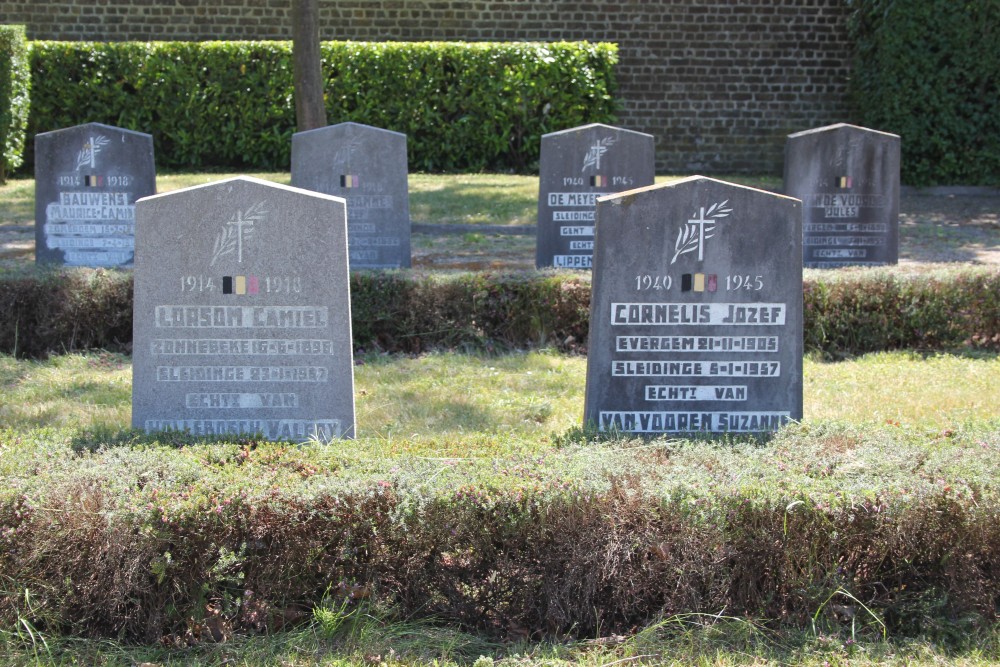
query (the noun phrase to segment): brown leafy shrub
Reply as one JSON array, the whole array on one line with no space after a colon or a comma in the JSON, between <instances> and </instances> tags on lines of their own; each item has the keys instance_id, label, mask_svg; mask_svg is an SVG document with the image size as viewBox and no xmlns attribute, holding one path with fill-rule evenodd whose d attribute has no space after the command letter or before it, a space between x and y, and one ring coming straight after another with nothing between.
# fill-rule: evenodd
<instances>
[{"instance_id":1,"label":"brown leafy shrub","mask_svg":"<svg viewBox=\"0 0 1000 667\"><path fill-rule=\"evenodd\" d=\"M804 284L806 348L836 355L905 348L930 350L967 346L1000 349L1000 270L979 267L954 269L914 274L877 269L847 271L807 278Z\"/></svg>"},{"instance_id":2,"label":"brown leafy shrub","mask_svg":"<svg viewBox=\"0 0 1000 667\"><path fill-rule=\"evenodd\" d=\"M120 349L129 345L132 337L132 282L130 274L117 271L97 270L56 270L37 269L0 277L0 351L21 357L36 358L55 353L97 348Z\"/></svg>"},{"instance_id":3,"label":"brown leafy shrub","mask_svg":"<svg viewBox=\"0 0 1000 667\"><path fill-rule=\"evenodd\" d=\"M546 346L569 352L585 352L589 322L590 276L550 272L428 274L412 271L390 272L358 272L351 275L352 323L355 349L411 353L443 348L504 349ZM872 269L808 273L804 283L804 336L806 349L837 356L900 348L931 350L970 347L1000 349L1000 270L987 267L969 267L910 274L902 270ZM132 303L131 274L113 271L68 269L57 271L25 271L0 277L0 351L23 357L40 357L50 353L98 348L127 349L131 345Z\"/></svg>"}]
</instances>

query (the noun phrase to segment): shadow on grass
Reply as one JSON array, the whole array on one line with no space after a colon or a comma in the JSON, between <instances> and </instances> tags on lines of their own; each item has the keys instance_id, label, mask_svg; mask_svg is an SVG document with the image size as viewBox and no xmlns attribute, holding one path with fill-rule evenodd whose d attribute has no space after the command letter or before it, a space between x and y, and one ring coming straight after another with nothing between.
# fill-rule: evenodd
<instances>
[{"instance_id":1,"label":"shadow on grass","mask_svg":"<svg viewBox=\"0 0 1000 667\"><path fill-rule=\"evenodd\" d=\"M900 203L900 256L915 262L959 262L980 263L989 262L1000 248L1000 198L993 196L926 196L912 195L902 197Z\"/></svg>"},{"instance_id":2,"label":"shadow on grass","mask_svg":"<svg viewBox=\"0 0 1000 667\"><path fill-rule=\"evenodd\" d=\"M150 447L180 448L228 442L254 449L265 441L262 434L232 434L217 436L208 435L204 436L193 435L186 431L162 431L147 433L140 429L133 428L123 429L113 426L97 425L83 430L73 437L70 442L71 447L75 454L89 453L118 448L143 449Z\"/></svg>"},{"instance_id":3,"label":"shadow on grass","mask_svg":"<svg viewBox=\"0 0 1000 667\"><path fill-rule=\"evenodd\" d=\"M436 400L430 403L416 390L403 390L399 395L399 400L403 403L409 403L418 407L419 413L410 415L413 421L426 423L429 430L439 433L444 432L489 432L499 424L504 423L498 412L499 408L493 409L472 404L462 398ZM392 428L406 429L406 424L398 424Z\"/></svg>"},{"instance_id":4,"label":"shadow on grass","mask_svg":"<svg viewBox=\"0 0 1000 667\"><path fill-rule=\"evenodd\" d=\"M855 362L870 356L897 353L905 353L915 359L923 361L941 357L952 357L958 359L990 362L995 361L1000 357L1000 350L970 347L963 347L950 350L916 350L908 349L886 350L856 354L843 352L828 352L810 351L806 355L812 362L820 364L836 364L844 362Z\"/></svg>"},{"instance_id":5,"label":"shadow on grass","mask_svg":"<svg viewBox=\"0 0 1000 667\"><path fill-rule=\"evenodd\" d=\"M8 357L0 360L0 387L7 389L15 387L27 379L31 373L33 368L29 364L16 362L13 358Z\"/></svg>"},{"instance_id":6,"label":"shadow on grass","mask_svg":"<svg viewBox=\"0 0 1000 667\"><path fill-rule=\"evenodd\" d=\"M564 432L552 435L552 441L556 448L564 448L570 446L601 445L620 449L660 447L666 448L677 447L687 444L712 444L722 447L730 447L738 445L747 445L753 447L766 447L774 438L776 433L714 433L702 431L692 432L679 432L666 435L661 434L645 436L615 430L601 431L592 422L584 426L571 428Z\"/></svg>"}]
</instances>

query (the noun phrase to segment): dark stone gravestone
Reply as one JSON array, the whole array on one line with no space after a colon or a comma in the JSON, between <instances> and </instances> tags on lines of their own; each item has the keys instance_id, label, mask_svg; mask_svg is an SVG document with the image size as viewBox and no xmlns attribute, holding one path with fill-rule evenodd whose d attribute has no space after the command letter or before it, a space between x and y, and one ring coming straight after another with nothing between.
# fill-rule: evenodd
<instances>
[{"instance_id":1,"label":"dark stone gravestone","mask_svg":"<svg viewBox=\"0 0 1000 667\"><path fill-rule=\"evenodd\" d=\"M258 433L271 440L301 440L354 436L353 370L345 204L343 199L246 177L240 177L145 198L137 204L133 342L133 426L148 431L185 430L195 435Z\"/></svg>"},{"instance_id":2,"label":"dark stone gravestone","mask_svg":"<svg viewBox=\"0 0 1000 667\"><path fill-rule=\"evenodd\" d=\"M295 133L292 138L291 181L293 186L342 197L347 200L347 211L350 267L354 269L411 267L411 234L408 197L407 139L405 134L352 122L347 122L313 130Z\"/></svg>"},{"instance_id":3,"label":"dark stone gravestone","mask_svg":"<svg viewBox=\"0 0 1000 667\"><path fill-rule=\"evenodd\" d=\"M768 432L802 416L802 356L803 344L801 238L801 203L794 199L698 176L667 185L655 186L605 197L598 200L584 420L603 430L648 434L702 431L716 433Z\"/></svg>"},{"instance_id":4,"label":"dark stone gravestone","mask_svg":"<svg viewBox=\"0 0 1000 667\"><path fill-rule=\"evenodd\" d=\"M541 140L540 167L536 254L536 267L589 269L592 264L596 200L599 196L652 185L655 179L654 156L654 141L652 135L601 124L592 124L543 135Z\"/></svg>"},{"instance_id":5,"label":"dark stone gravestone","mask_svg":"<svg viewBox=\"0 0 1000 667\"><path fill-rule=\"evenodd\" d=\"M900 137L895 135L845 124L838 124L789 135L786 143L784 181L785 194L803 200L804 264L811 268L832 268L850 265L876 265L895 264L898 260L898 225L900 174Z\"/></svg>"},{"instance_id":6,"label":"dark stone gravestone","mask_svg":"<svg viewBox=\"0 0 1000 667\"><path fill-rule=\"evenodd\" d=\"M128 267L132 265L134 250L134 207L138 199L155 193L155 167L152 135L96 123L82 125L38 134L35 138L35 198L36 262L95 267Z\"/></svg>"}]
</instances>

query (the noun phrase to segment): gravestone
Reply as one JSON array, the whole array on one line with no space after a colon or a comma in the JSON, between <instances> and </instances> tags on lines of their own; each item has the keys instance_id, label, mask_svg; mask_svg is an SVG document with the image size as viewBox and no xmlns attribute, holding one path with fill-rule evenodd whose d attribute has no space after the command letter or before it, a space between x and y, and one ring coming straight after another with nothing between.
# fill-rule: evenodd
<instances>
[{"instance_id":1,"label":"gravestone","mask_svg":"<svg viewBox=\"0 0 1000 667\"><path fill-rule=\"evenodd\" d=\"M716 433L768 432L802 416L802 329L801 205L798 200L699 176L672 183L599 198L592 292L584 422L597 425L600 430L648 434L702 431Z\"/></svg>"},{"instance_id":2,"label":"gravestone","mask_svg":"<svg viewBox=\"0 0 1000 667\"><path fill-rule=\"evenodd\" d=\"M269 440L304 440L354 436L353 369L345 202L341 199L244 176L145 198L137 203L133 341L133 426L147 431L178 430L200 435L259 433Z\"/></svg>"},{"instance_id":3,"label":"gravestone","mask_svg":"<svg viewBox=\"0 0 1000 667\"><path fill-rule=\"evenodd\" d=\"M134 250L134 207L138 199L155 193L155 167L152 135L96 123L88 124L37 134L35 138L35 202L36 262L95 267L128 267L132 265Z\"/></svg>"},{"instance_id":4,"label":"gravestone","mask_svg":"<svg viewBox=\"0 0 1000 667\"><path fill-rule=\"evenodd\" d=\"M596 200L599 196L652 185L655 179L654 156L654 141L652 135L601 124L592 124L543 135L541 143L536 253L536 267L589 269L592 264Z\"/></svg>"},{"instance_id":5,"label":"gravestone","mask_svg":"<svg viewBox=\"0 0 1000 667\"><path fill-rule=\"evenodd\" d=\"M811 268L832 268L850 265L882 265L898 263L898 226L900 175L900 138L896 135L845 124L836 124L789 135L786 143L784 181L785 194L803 200L804 264Z\"/></svg>"},{"instance_id":6,"label":"gravestone","mask_svg":"<svg viewBox=\"0 0 1000 667\"><path fill-rule=\"evenodd\" d=\"M339 124L297 133L292 136L291 181L293 186L345 198L347 202L347 211L350 267L354 269L411 267L411 257L406 134L352 122Z\"/></svg>"}]
</instances>

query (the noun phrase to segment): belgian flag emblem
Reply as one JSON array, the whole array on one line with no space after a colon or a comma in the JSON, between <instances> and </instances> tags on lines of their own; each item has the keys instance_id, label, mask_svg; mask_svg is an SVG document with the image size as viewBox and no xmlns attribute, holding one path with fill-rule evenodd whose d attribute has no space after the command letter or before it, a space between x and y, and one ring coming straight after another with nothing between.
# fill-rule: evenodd
<instances>
[{"instance_id":1,"label":"belgian flag emblem","mask_svg":"<svg viewBox=\"0 0 1000 667\"><path fill-rule=\"evenodd\" d=\"M257 276L222 276L222 290L223 294L232 295L254 295L258 293L259 289L259 282Z\"/></svg>"},{"instance_id":2,"label":"belgian flag emblem","mask_svg":"<svg viewBox=\"0 0 1000 667\"><path fill-rule=\"evenodd\" d=\"M716 292L718 283L717 278L717 274L710 274L697 273L693 274L682 274L681 279L681 291L684 292Z\"/></svg>"}]
</instances>

